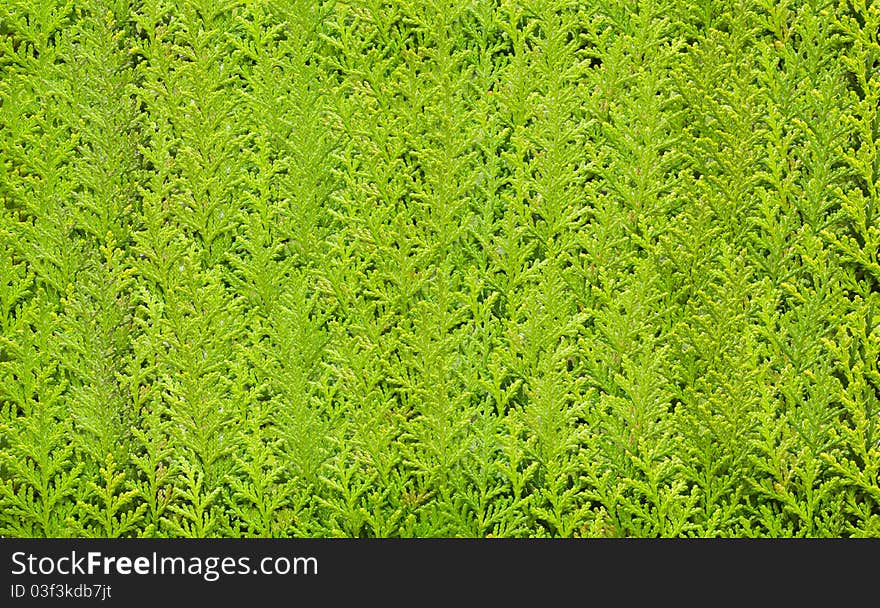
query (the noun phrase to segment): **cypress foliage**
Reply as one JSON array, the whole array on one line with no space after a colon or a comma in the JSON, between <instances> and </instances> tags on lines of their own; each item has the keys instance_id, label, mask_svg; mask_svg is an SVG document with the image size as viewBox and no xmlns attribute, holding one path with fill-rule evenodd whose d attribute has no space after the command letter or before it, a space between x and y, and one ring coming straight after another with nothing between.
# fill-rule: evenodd
<instances>
[{"instance_id":1,"label":"cypress foliage","mask_svg":"<svg viewBox=\"0 0 880 608\"><path fill-rule=\"evenodd\" d=\"M218 2L13 0L0 8L0 533L9 536L456 536L823 537L880 535L880 223L880 41L880 7L864 0L795 0L519 2L259 0Z\"/></svg>"}]
</instances>

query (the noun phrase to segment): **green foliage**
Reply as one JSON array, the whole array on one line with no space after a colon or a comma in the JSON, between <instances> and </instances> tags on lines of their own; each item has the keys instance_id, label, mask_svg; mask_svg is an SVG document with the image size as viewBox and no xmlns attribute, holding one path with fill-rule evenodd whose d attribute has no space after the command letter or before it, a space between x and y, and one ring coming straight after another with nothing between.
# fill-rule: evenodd
<instances>
[{"instance_id":1,"label":"green foliage","mask_svg":"<svg viewBox=\"0 0 880 608\"><path fill-rule=\"evenodd\" d=\"M0 5L0 536L518 536L836 537L880 534L880 3L857 0L485 2L272 0L215 2L14 0Z\"/></svg>"}]
</instances>

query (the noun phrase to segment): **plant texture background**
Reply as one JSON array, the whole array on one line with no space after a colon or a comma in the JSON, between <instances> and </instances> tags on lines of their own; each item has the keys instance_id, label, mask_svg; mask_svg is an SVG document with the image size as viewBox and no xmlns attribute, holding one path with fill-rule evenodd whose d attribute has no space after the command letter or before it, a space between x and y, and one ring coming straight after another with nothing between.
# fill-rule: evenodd
<instances>
[{"instance_id":1,"label":"plant texture background","mask_svg":"<svg viewBox=\"0 0 880 608\"><path fill-rule=\"evenodd\" d=\"M323 1L6 0L0 14L0 536L471 536L880 536L880 3L876 0L405 0Z\"/></svg>"}]
</instances>

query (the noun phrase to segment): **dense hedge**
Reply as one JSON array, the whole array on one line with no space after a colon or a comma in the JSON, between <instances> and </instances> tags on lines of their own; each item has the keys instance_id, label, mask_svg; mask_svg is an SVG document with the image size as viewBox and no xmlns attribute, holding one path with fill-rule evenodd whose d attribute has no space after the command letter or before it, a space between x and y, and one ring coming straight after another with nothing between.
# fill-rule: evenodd
<instances>
[{"instance_id":1,"label":"dense hedge","mask_svg":"<svg viewBox=\"0 0 880 608\"><path fill-rule=\"evenodd\" d=\"M343 1L6 0L0 11L0 535L13 536L879 536L880 519L880 2L867 0Z\"/></svg>"}]
</instances>

